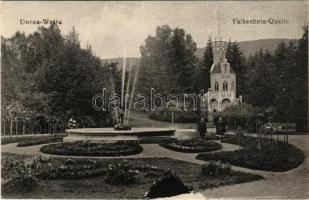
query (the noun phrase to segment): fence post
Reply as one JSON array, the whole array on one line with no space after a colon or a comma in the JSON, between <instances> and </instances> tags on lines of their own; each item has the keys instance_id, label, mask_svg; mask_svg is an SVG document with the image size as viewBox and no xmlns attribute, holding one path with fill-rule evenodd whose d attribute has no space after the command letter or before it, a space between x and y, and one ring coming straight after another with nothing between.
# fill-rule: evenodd
<instances>
[{"instance_id":1,"label":"fence post","mask_svg":"<svg viewBox=\"0 0 309 200\"><path fill-rule=\"evenodd\" d=\"M5 136L6 130L6 121L4 121L3 126L4 130L3 133Z\"/></svg>"}]
</instances>

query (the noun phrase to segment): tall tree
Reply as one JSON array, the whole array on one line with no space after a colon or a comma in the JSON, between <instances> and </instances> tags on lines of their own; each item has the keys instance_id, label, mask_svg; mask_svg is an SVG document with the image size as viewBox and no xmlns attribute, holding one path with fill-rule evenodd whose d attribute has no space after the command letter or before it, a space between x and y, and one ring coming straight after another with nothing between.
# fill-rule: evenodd
<instances>
[{"instance_id":1,"label":"tall tree","mask_svg":"<svg viewBox=\"0 0 309 200\"><path fill-rule=\"evenodd\" d=\"M298 102L297 103L297 107L294 112L296 113L297 130L303 132L308 133L309 129L308 124L308 73L308 24L303 27L304 32L301 39L298 42L298 46L295 53L296 63L294 72L297 79L297 84L295 84L295 90L298 92L297 97Z\"/></svg>"},{"instance_id":2,"label":"tall tree","mask_svg":"<svg viewBox=\"0 0 309 200\"><path fill-rule=\"evenodd\" d=\"M137 91L145 95L150 96L150 89L153 88L159 93L164 94L177 93L188 90L192 90L192 77L196 64L197 60L195 56L196 46L191 36L191 35L185 33L184 29L177 28L173 30L168 25L165 25L157 27L155 36L150 36L145 40L145 44L141 48L141 57Z\"/></svg>"},{"instance_id":3,"label":"tall tree","mask_svg":"<svg viewBox=\"0 0 309 200\"><path fill-rule=\"evenodd\" d=\"M180 91L175 91L178 92L192 91L192 79L193 73L196 67L197 59L195 55L196 48L196 44L193 40L191 35L185 33L184 29L177 28L173 30L171 37L171 51L169 56L170 64L168 67L169 74L174 76Z\"/></svg>"},{"instance_id":4,"label":"tall tree","mask_svg":"<svg viewBox=\"0 0 309 200\"><path fill-rule=\"evenodd\" d=\"M210 89L210 70L213 63L213 59L212 42L211 38L209 38L205 49L203 55L203 57L198 67L195 72L194 76L194 80L195 80L193 83L195 91L198 92L199 92L204 89L206 92L209 87Z\"/></svg>"},{"instance_id":5,"label":"tall tree","mask_svg":"<svg viewBox=\"0 0 309 200\"><path fill-rule=\"evenodd\" d=\"M90 48L82 49L79 42L77 33L74 28L68 36L63 36L56 25L52 25L47 28L43 27L39 27L37 31L27 36L23 33L17 32L12 38L2 39L1 43L2 57L2 89L5 94L2 100L2 108L8 107L11 103L18 102L35 113L34 117L39 117L47 119L56 117L62 120L66 120L70 117L81 118L91 118L99 124L103 125L102 119L108 119L109 113L99 112L95 111L92 107L92 97L97 94L102 92L103 86L109 90L113 89L113 82L110 69L107 65L103 65L98 57L94 56Z\"/></svg>"},{"instance_id":6,"label":"tall tree","mask_svg":"<svg viewBox=\"0 0 309 200\"><path fill-rule=\"evenodd\" d=\"M228 61L231 65L231 66L234 70L236 74L236 79L237 87L236 96L241 95L246 93L246 81L245 76L246 70L245 59L241 50L237 42L233 42L233 44L230 40L228 43L226 56L228 60Z\"/></svg>"}]
</instances>

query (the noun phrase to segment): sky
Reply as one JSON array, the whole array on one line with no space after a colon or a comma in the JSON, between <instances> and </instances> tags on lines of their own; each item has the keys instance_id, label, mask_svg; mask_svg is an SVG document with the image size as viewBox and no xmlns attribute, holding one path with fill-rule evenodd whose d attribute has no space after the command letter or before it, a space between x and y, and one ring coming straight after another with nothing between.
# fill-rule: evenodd
<instances>
[{"instance_id":1,"label":"sky","mask_svg":"<svg viewBox=\"0 0 309 200\"><path fill-rule=\"evenodd\" d=\"M63 34L67 34L71 31L73 26L78 33L82 47L86 47L87 44L91 45L94 53L101 58L130 57L140 56L140 46L144 44L148 35L154 35L157 26L166 24L173 28L177 27L182 28L188 33L191 34L198 47L204 47L209 37L213 39L218 38L219 23L220 25L220 35L223 40L242 41L271 38L300 38L303 32L302 27L305 23L308 23L308 1L193 1L191 2L179 1L162 2L164 1L137 2L133 1L101 2L94 1L84 2L71 1L67 2L63 1L53 1L49 2L43 1L20 2L5 1L7 2L0 1L1 6L0 10L1 16L1 35L5 37L10 37L17 31L21 31L27 34L34 32L39 26L35 24L20 24L20 19L29 20L39 20L46 19L63 21L59 26ZM287 24L278 24L274 25L268 24L234 24L232 19L270 19L268 18L289 20Z\"/></svg>"}]
</instances>

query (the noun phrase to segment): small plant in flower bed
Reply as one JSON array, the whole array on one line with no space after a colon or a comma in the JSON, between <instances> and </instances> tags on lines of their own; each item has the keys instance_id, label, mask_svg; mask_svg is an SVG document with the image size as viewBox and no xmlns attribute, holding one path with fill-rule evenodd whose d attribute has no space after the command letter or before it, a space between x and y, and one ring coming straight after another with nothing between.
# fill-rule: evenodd
<instances>
[{"instance_id":1,"label":"small plant in flower bed","mask_svg":"<svg viewBox=\"0 0 309 200\"><path fill-rule=\"evenodd\" d=\"M40 149L41 152L49 154L61 155L80 156L119 156L132 155L140 153L142 151L142 147L137 144L133 142L127 142L105 143L96 143L84 141L79 141L77 142L67 142L56 144L52 144L44 146Z\"/></svg>"},{"instance_id":2,"label":"small plant in flower bed","mask_svg":"<svg viewBox=\"0 0 309 200\"><path fill-rule=\"evenodd\" d=\"M47 137L36 138L32 140L28 140L20 142L17 145L17 147L24 147L36 145L52 143L59 142L63 142L63 137L65 136L61 135L56 135Z\"/></svg>"},{"instance_id":3,"label":"small plant in flower bed","mask_svg":"<svg viewBox=\"0 0 309 200\"><path fill-rule=\"evenodd\" d=\"M197 159L209 161L209 160L213 160L227 162L233 165L254 169L270 171L281 172L289 170L294 168L300 165L304 160L304 153L299 149L292 145L282 142L271 142L270 140L266 139L261 140L261 146L259 149L258 142L258 138L248 137L243 137L240 144L243 144L244 148L230 152L226 152L202 154L197 155ZM223 141L228 142L235 144L238 144L237 140L237 136L230 136Z\"/></svg>"},{"instance_id":4,"label":"small plant in flower bed","mask_svg":"<svg viewBox=\"0 0 309 200\"><path fill-rule=\"evenodd\" d=\"M159 168L159 167L147 164L147 165L138 166L134 168L134 169L144 173L145 175L145 177L150 178L154 178L163 176L163 175L169 171L169 169Z\"/></svg>"},{"instance_id":5,"label":"small plant in flower bed","mask_svg":"<svg viewBox=\"0 0 309 200\"><path fill-rule=\"evenodd\" d=\"M96 176L105 174L106 171L102 166L100 162L92 160L83 160L73 161L69 159L63 164L57 165L49 163L46 163L44 167L39 171L37 175L42 179L78 179Z\"/></svg>"},{"instance_id":6,"label":"small plant in flower bed","mask_svg":"<svg viewBox=\"0 0 309 200\"><path fill-rule=\"evenodd\" d=\"M231 169L231 165L228 163L223 163L220 161L215 161L213 160L208 163L202 165L201 170L201 175L206 176L213 176L217 177L224 176L231 174L232 170Z\"/></svg>"},{"instance_id":7,"label":"small plant in flower bed","mask_svg":"<svg viewBox=\"0 0 309 200\"><path fill-rule=\"evenodd\" d=\"M201 139L194 139L190 140L178 140L161 143L160 145L166 148L176 151L184 152L189 153L206 152L218 150L222 148L222 146L218 143L213 141L209 141Z\"/></svg>"},{"instance_id":8,"label":"small plant in flower bed","mask_svg":"<svg viewBox=\"0 0 309 200\"><path fill-rule=\"evenodd\" d=\"M130 164L125 160L124 160L117 163L111 164L108 165L108 168L106 172L105 179L104 179L106 183L112 184L115 185L126 185L136 183L138 182L138 177L137 177L141 172L138 170L134 169L132 165Z\"/></svg>"},{"instance_id":9,"label":"small plant in flower bed","mask_svg":"<svg viewBox=\"0 0 309 200\"><path fill-rule=\"evenodd\" d=\"M5 194L6 193L25 192L33 190L38 184L38 179L36 175L36 171L39 166L34 158L28 158L27 160L21 159L14 159L14 160L9 157L4 157L6 158L2 158L1 168L2 172L2 190Z\"/></svg>"}]
</instances>

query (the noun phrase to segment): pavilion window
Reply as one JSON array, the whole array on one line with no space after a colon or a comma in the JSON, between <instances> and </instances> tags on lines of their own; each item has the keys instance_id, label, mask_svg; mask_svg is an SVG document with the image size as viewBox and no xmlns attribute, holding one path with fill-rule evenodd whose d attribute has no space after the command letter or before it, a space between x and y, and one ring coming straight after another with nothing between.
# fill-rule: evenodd
<instances>
[{"instance_id":1,"label":"pavilion window","mask_svg":"<svg viewBox=\"0 0 309 200\"><path fill-rule=\"evenodd\" d=\"M223 91L227 91L228 89L228 83L225 81L223 84Z\"/></svg>"},{"instance_id":2,"label":"pavilion window","mask_svg":"<svg viewBox=\"0 0 309 200\"><path fill-rule=\"evenodd\" d=\"M219 86L218 82L215 82L215 91L218 91L219 90Z\"/></svg>"}]
</instances>

